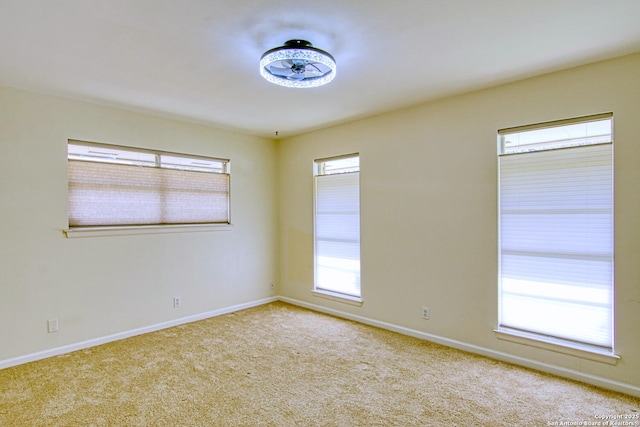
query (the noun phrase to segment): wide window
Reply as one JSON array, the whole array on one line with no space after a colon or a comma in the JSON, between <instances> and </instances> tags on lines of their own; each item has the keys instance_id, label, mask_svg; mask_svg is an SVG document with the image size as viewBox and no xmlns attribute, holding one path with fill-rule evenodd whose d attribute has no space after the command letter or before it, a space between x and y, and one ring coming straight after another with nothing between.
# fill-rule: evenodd
<instances>
[{"instance_id":1,"label":"wide window","mask_svg":"<svg viewBox=\"0 0 640 427\"><path fill-rule=\"evenodd\" d=\"M360 297L360 209L359 186L359 155L350 155L342 157L318 160L315 163L316 170L315 179L315 290L353 297Z\"/></svg>"},{"instance_id":2,"label":"wide window","mask_svg":"<svg viewBox=\"0 0 640 427\"><path fill-rule=\"evenodd\" d=\"M589 345L612 351L613 345L613 125L611 113L583 118L503 130L499 131L499 258L500 266L499 329L525 332L544 339L550 337L568 345Z\"/></svg>"},{"instance_id":3,"label":"wide window","mask_svg":"<svg viewBox=\"0 0 640 427\"><path fill-rule=\"evenodd\" d=\"M229 223L229 193L230 181L228 160L146 150L77 141L68 141L68 191L69 227L128 226L180 224L206 224Z\"/></svg>"}]
</instances>

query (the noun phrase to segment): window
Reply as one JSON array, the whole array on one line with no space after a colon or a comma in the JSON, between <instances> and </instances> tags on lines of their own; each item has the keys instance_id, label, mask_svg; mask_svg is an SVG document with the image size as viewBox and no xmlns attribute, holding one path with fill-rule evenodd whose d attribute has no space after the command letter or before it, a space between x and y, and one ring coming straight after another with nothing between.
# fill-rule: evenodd
<instances>
[{"instance_id":1,"label":"window","mask_svg":"<svg viewBox=\"0 0 640 427\"><path fill-rule=\"evenodd\" d=\"M315 180L315 290L351 297L360 298L360 211L359 188L359 155L350 155L336 158L317 160L315 164L316 169Z\"/></svg>"},{"instance_id":2,"label":"window","mask_svg":"<svg viewBox=\"0 0 640 427\"><path fill-rule=\"evenodd\" d=\"M499 330L525 331L542 340L550 338L566 346L598 348L609 352L613 351L613 122L611 113L499 131L499 261L500 277L499 306Z\"/></svg>"},{"instance_id":3,"label":"window","mask_svg":"<svg viewBox=\"0 0 640 427\"><path fill-rule=\"evenodd\" d=\"M77 141L68 141L68 155L69 227L128 226L180 224L229 224L229 203L230 181L228 160L153 151Z\"/></svg>"}]
</instances>

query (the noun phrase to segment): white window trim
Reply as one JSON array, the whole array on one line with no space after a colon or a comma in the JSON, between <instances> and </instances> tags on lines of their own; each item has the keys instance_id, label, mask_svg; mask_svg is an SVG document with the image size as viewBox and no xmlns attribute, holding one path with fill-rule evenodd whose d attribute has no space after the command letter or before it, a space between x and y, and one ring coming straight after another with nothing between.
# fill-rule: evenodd
<instances>
[{"instance_id":1,"label":"white window trim","mask_svg":"<svg viewBox=\"0 0 640 427\"><path fill-rule=\"evenodd\" d=\"M616 365L621 356L601 347L587 345L551 337L547 337L533 333L529 333L506 328L497 328L493 330L498 339L537 348L551 351L611 365Z\"/></svg>"},{"instance_id":2,"label":"white window trim","mask_svg":"<svg viewBox=\"0 0 640 427\"><path fill-rule=\"evenodd\" d=\"M500 325L493 330L498 339L551 351L611 365L616 365L620 357L614 351L615 327L612 331L612 343L611 348L607 348L545 335L534 332L524 331ZM603 113L590 116L581 117L503 129L498 131L499 136L510 133L534 130L578 123L603 120L613 120L613 113ZM610 142L598 142L585 145L613 144L613 138ZM498 157L505 155L502 151L503 147L499 145ZM615 316L615 305L611 305L612 315ZM564 148L553 148L556 150Z\"/></svg>"},{"instance_id":3,"label":"white window trim","mask_svg":"<svg viewBox=\"0 0 640 427\"><path fill-rule=\"evenodd\" d=\"M337 175L344 173L357 173L360 177L360 168L359 164L360 154L357 152L348 154L318 159L314 160L314 190L313 194L314 230L313 234L314 242L314 287L311 291L313 295L319 297L358 306L362 305L362 288L360 287L359 291L360 295L353 295L318 287L317 280L317 276L318 272L316 263L317 259L317 255L316 248L317 244L316 235L317 227L315 218L317 209L316 200L317 195L316 178L319 176L327 175L323 167L325 162L336 160L354 158L358 158L358 171L340 172L334 173ZM360 182L358 177L358 186L360 186ZM361 257L359 257L359 263L361 263ZM360 187L358 191L360 195ZM361 217L361 210L359 214Z\"/></svg>"},{"instance_id":4,"label":"white window trim","mask_svg":"<svg viewBox=\"0 0 640 427\"><path fill-rule=\"evenodd\" d=\"M77 238L138 235L178 233L197 232L228 231L232 230L232 224L179 224L177 225L160 225L138 226L120 226L98 227L87 227L69 228L62 231L67 238Z\"/></svg>"},{"instance_id":5,"label":"white window trim","mask_svg":"<svg viewBox=\"0 0 640 427\"><path fill-rule=\"evenodd\" d=\"M362 306L363 300L361 297L353 296L336 292L334 292L322 289L312 289L311 292L314 296L323 298L331 300L356 306Z\"/></svg>"},{"instance_id":6,"label":"white window trim","mask_svg":"<svg viewBox=\"0 0 640 427\"><path fill-rule=\"evenodd\" d=\"M154 224L142 225L94 225L69 227L62 230L64 235L68 238L128 235L160 234L194 232L227 231L233 229L230 220L230 210L231 189L230 185L227 200L227 222L195 223ZM216 157L147 149L136 147L69 139L67 144L71 145L128 151L132 153L143 153L155 155L155 167L167 169L181 169L170 167L165 168L159 164L160 156L173 156L195 160L199 159L222 163L222 172L212 172L224 174L230 177L231 169L230 159ZM68 153L66 158L70 160Z\"/></svg>"}]
</instances>

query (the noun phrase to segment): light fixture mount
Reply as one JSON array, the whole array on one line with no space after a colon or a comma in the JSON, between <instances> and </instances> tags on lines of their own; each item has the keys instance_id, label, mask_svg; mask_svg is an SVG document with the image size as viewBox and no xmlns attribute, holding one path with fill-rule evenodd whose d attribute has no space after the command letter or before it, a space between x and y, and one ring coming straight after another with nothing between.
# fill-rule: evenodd
<instances>
[{"instance_id":1,"label":"light fixture mount","mask_svg":"<svg viewBox=\"0 0 640 427\"><path fill-rule=\"evenodd\" d=\"M283 86L300 88L315 87L323 85L333 80L336 74L336 62L332 55L320 49L316 48L307 40L294 39L285 42L283 46L268 50L262 56L260 62L260 73L269 82Z\"/></svg>"}]
</instances>

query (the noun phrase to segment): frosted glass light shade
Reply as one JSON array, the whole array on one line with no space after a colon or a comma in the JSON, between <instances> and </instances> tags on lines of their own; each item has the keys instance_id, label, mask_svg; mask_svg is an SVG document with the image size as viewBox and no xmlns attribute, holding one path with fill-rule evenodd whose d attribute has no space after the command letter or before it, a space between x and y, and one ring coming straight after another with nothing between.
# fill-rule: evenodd
<instances>
[{"instance_id":1,"label":"frosted glass light shade","mask_svg":"<svg viewBox=\"0 0 640 427\"><path fill-rule=\"evenodd\" d=\"M321 86L332 81L335 77L337 69L335 59L328 53L313 47L309 42L302 40L288 40L284 46L272 49L264 53L260 61L260 74L268 81L282 86L304 88Z\"/></svg>"}]
</instances>

